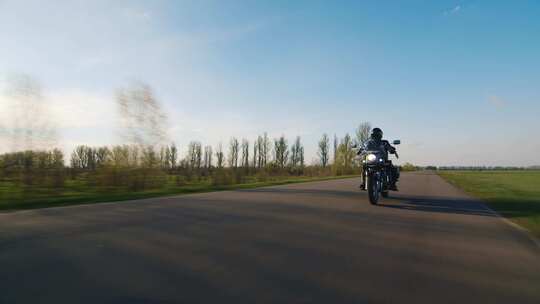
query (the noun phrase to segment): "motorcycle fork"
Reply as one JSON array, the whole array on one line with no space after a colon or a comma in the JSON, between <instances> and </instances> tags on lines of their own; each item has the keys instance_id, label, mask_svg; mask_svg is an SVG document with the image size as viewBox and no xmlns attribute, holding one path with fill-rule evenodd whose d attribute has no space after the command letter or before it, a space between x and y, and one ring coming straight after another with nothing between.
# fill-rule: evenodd
<instances>
[{"instance_id":1,"label":"motorcycle fork","mask_svg":"<svg viewBox=\"0 0 540 304\"><path fill-rule=\"evenodd\" d=\"M366 191L368 190L367 185L368 185L368 181L370 178L370 173L368 168L366 167L363 171L363 188L362 190Z\"/></svg>"},{"instance_id":2,"label":"motorcycle fork","mask_svg":"<svg viewBox=\"0 0 540 304\"><path fill-rule=\"evenodd\" d=\"M377 192L380 192L382 187L382 177L380 173L367 171L365 174L364 190L368 191L367 190L368 180L375 178L377 182Z\"/></svg>"}]
</instances>

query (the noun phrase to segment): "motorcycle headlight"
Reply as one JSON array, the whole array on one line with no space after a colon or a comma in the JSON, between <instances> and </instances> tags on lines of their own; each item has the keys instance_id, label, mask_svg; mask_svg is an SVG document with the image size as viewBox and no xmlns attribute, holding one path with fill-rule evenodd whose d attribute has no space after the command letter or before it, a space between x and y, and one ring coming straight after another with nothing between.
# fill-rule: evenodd
<instances>
[{"instance_id":1,"label":"motorcycle headlight","mask_svg":"<svg viewBox=\"0 0 540 304\"><path fill-rule=\"evenodd\" d=\"M374 154L369 154L366 156L366 160L369 162L373 162L377 160L377 156Z\"/></svg>"}]
</instances>

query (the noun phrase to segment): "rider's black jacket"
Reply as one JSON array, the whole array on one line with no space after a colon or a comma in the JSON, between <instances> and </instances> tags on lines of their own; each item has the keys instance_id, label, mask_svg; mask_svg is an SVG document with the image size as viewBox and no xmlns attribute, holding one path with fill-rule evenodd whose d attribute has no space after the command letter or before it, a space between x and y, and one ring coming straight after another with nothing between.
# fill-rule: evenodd
<instances>
[{"instance_id":1,"label":"rider's black jacket","mask_svg":"<svg viewBox=\"0 0 540 304\"><path fill-rule=\"evenodd\" d=\"M393 154L396 152L396 148L391 145L387 140L380 140L370 139L365 143L364 148L364 150L373 151L381 151L385 160L388 160L388 153Z\"/></svg>"}]
</instances>

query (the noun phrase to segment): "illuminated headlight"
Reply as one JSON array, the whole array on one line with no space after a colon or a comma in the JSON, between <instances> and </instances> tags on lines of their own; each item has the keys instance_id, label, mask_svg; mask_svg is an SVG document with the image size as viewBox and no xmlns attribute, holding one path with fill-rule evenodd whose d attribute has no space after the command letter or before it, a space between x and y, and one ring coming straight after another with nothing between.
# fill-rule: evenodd
<instances>
[{"instance_id":1,"label":"illuminated headlight","mask_svg":"<svg viewBox=\"0 0 540 304\"><path fill-rule=\"evenodd\" d=\"M377 156L374 154L369 154L366 156L366 160L369 162L373 162L377 160Z\"/></svg>"}]
</instances>

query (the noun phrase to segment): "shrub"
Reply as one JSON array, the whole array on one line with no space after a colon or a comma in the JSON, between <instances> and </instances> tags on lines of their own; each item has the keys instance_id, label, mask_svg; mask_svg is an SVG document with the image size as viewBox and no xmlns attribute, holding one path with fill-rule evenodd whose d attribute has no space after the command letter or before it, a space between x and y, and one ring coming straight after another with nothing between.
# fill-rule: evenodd
<instances>
[{"instance_id":1,"label":"shrub","mask_svg":"<svg viewBox=\"0 0 540 304\"><path fill-rule=\"evenodd\" d=\"M230 170L224 169L219 169L214 171L212 178L212 184L215 185L229 185L236 184L237 182L235 174Z\"/></svg>"},{"instance_id":2,"label":"shrub","mask_svg":"<svg viewBox=\"0 0 540 304\"><path fill-rule=\"evenodd\" d=\"M406 163L400 167L400 170L405 172L410 171L416 171L418 168L412 164L410 163Z\"/></svg>"}]
</instances>

